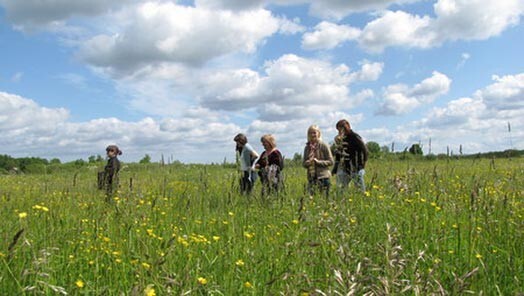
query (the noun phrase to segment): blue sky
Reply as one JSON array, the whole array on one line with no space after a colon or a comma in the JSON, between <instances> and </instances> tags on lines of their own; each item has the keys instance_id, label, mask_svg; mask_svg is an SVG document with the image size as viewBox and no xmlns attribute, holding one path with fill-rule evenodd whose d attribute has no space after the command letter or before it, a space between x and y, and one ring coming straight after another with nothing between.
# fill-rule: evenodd
<instances>
[{"instance_id":1,"label":"blue sky","mask_svg":"<svg viewBox=\"0 0 524 296\"><path fill-rule=\"evenodd\" d=\"M57 157L70 160L103 153L106 145L115 143L123 148L123 161L136 161L146 153L158 160L161 154L186 162L220 162L225 158L234 159L233 136L244 131L257 151L262 149L258 139L265 133L275 134L279 147L288 158L303 150L308 125L319 124L325 141L331 142L336 133L334 124L345 117L365 140L401 149L420 142L425 153L431 137L433 153L445 153L448 147L457 153L461 144L464 154L524 147L524 27L521 22L524 11L524 0L448 0L428 1L406 0L345 1L281 0L113 1L95 0L0 0L0 132L0 153L21 156Z\"/></svg>"}]
</instances>

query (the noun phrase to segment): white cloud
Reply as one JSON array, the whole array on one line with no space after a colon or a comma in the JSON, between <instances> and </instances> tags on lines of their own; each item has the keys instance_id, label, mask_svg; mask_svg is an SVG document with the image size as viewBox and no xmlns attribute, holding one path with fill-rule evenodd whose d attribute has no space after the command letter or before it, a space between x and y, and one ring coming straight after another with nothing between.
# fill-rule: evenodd
<instances>
[{"instance_id":1,"label":"white cloud","mask_svg":"<svg viewBox=\"0 0 524 296\"><path fill-rule=\"evenodd\" d=\"M351 73L351 81L374 81L378 79L381 75L383 71L384 65L384 63L374 62L370 62L365 60L361 62L361 70Z\"/></svg>"},{"instance_id":2,"label":"white cloud","mask_svg":"<svg viewBox=\"0 0 524 296\"><path fill-rule=\"evenodd\" d=\"M434 42L436 38L436 32L432 31L430 26L432 21L429 16L417 16L401 11L386 11L382 16L368 23L363 30L361 36L358 41L363 48L372 52L379 52L383 51L385 47L394 46L403 46L425 48L435 46Z\"/></svg>"},{"instance_id":3,"label":"white cloud","mask_svg":"<svg viewBox=\"0 0 524 296\"><path fill-rule=\"evenodd\" d=\"M55 127L64 121L69 117L68 111L62 108L54 109L40 107L32 100L26 99L19 96L3 92L0 92L0 130L2 133L4 139L8 138L12 135L23 133L27 131L41 131L51 133L55 131Z\"/></svg>"},{"instance_id":4,"label":"white cloud","mask_svg":"<svg viewBox=\"0 0 524 296\"><path fill-rule=\"evenodd\" d=\"M507 127L508 121L512 127L513 147L522 147L524 143L524 132L522 128L524 124L524 105L522 100L524 92L524 73L514 75L498 76L493 77L494 82L482 89L475 91L472 97L465 97L450 101L443 107L435 107L422 119L405 128L410 131L414 138L427 139L431 137L433 141L434 151L445 151L448 145L457 152L459 145L463 145L466 153L475 153L481 151L498 151L511 148Z\"/></svg>"},{"instance_id":5,"label":"white cloud","mask_svg":"<svg viewBox=\"0 0 524 296\"><path fill-rule=\"evenodd\" d=\"M242 129L217 113L203 108L190 109L181 117L158 120L147 118L134 122L124 121L114 118L103 118L82 122L69 122L69 112L61 107L53 109L40 106L32 100L8 93L0 92L0 131L3 136L0 141L5 153L15 156L38 156L51 158L56 157L67 160L98 154L103 154L105 148L108 144L117 143L124 151L124 159L136 160L147 153L158 157L162 153L167 155L173 154L176 159L195 162L204 161L222 161L224 156L228 155L232 140L232 134ZM209 154L202 159L203 151Z\"/></svg>"},{"instance_id":6,"label":"white cloud","mask_svg":"<svg viewBox=\"0 0 524 296\"><path fill-rule=\"evenodd\" d=\"M280 27L279 32L282 34L290 35L300 33L306 30L305 26L300 25L300 19L296 18L292 20L289 20L285 18L279 18L280 23Z\"/></svg>"},{"instance_id":7,"label":"white cloud","mask_svg":"<svg viewBox=\"0 0 524 296\"><path fill-rule=\"evenodd\" d=\"M215 58L234 53L253 53L257 47L266 38L277 32L282 21L272 16L270 11L262 9L235 12L223 10L211 10L178 5L171 3L148 2L126 12L120 18L127 19L128 23L115 34L100 34L87 41L80 50L80 56L87 62L93 66L103 68L113 73L129 74L144 66L164 62L175 62L194 65L200 65Z\"/></svg>"},{"instance_id":8,"label":"white cloud","mask_svg":"<svg viewBox=\"0 0 524 296\"><path fill-rule=\"evenodd\" d=\"M413 15L403 11L386 11L378 18L370 22L363 28L361 36L358 40L359 44L365 49L372 52L382 52L386 47L397 46L412 48L427 48L439 46L446 41L463 40L483 40L498 35L506 29L519 23L521 16L524 12L524 3L520 0L504 0L500 1L484 0L439 0L434 5L435 17Z\"/></svg>"},{"instance_id":9,"label":"white cloud","mask_svg":"<svg viewBox=\"0 0 524 296\"><path fill-rule=\"evenodd\" d=\"M495 75L492 79L496 82L483 89L476 92L475 97L481 98L488 108L501 111L510 110L519 110L524 111L524 72L516 75L508 75L500 77Z\"/></svg>"},{"instance_id":10,"label":"white cloud","mask_svg":"<svg viewBox=\"0 0 524 296\"><path fill-rule=\"evenodd\" d=\"M337 110L346 110L353 107L364 99L370 97L370 92L366 91L356 96L350 95L349 85L351 81L376 79L380 75L383 64L366 62L362 65L362 69L356 72L351 72L345 64L333 65L324 61L304 58L294 55L285 55L274 61L266 62L264 69L265 75L261 75L257 72L247 69L240 69L217 72L204 78L200 89L205 90L199 102L205 107L222 110L238 110L255 109L258 113L261 120L274 121L288 120L307 117L311 114L318 114L330 112Z\"/></svg>"},{"instance_id":11,"label":"white cloud","mask_svg":"<svg viewBox=\"0 0 524 296\"><path fill-rule=\"evenodd\" d=\"M383 93L384 99L380 107L377 111L377 114L386 115L399 115L408 113L420 106L421 104L425 104L433 102L438 97L448 92L451 84L451 79L445 75L434 70L431 77L425 79L411 88L403 84L389 85Z\"/></svg>"},{"instance_id":12,"label":"white cloud","mask_svg":"<svg viewBox=\"0 0 524 296\"><path fill-rule=\"evenodd\" d=\"M524 13L524 2L521 0L500 0L496 1L490 0L439 0L434 6L436 16L435 23L435 28L441 41L462 39L467 40L483 40L499 34L504 30L511 26L518 24L520 20L520 16Z\"/></svg>"},{"instance_id":13,"label":"white cloud","mask_svg":"<svg viewBox=\"0 0 524 296\"><path fill-rule=\"evenodd\" d=\"M327 21L323 21L316 25L313 32L308 32L303 35L302 40L302 48L308 50L327 49L331 49L337 46L342 43L350 40L354 40L358 38L360 34L360 30L346 25L338 25Z\"/></svg>"}]
</instances>

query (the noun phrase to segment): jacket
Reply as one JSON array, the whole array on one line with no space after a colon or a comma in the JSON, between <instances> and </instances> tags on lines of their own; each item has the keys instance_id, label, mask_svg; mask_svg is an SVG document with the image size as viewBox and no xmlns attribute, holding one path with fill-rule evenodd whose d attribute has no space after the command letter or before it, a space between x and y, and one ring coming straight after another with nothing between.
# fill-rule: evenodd
<instances>
[{"instance_id":1,"label":"jacket","mask_svg":"<svg viewBox=\"0 0 524 296\"><path fill-rule=\"evenodd\" d=\"M330 148L327 144L322 141L318 142L319 147L316 152L315 158L319 161L316 165L315 163L310 164L315 166L315 175L317 179L330 178L331 176L330 166L333 165L333 157ZM306 144L303 155L303 167L308 168L306 162L310 153L310 145Z\"/></svg>"}]
</instances>

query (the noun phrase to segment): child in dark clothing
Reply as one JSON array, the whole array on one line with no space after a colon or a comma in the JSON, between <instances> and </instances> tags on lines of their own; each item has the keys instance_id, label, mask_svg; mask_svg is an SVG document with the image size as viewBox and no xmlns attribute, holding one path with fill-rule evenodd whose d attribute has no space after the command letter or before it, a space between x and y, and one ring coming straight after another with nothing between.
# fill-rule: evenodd
<instances>
[{"instance_id":1,"label":"child in dark clothing","mask_svg":"<svg viewBox=\"0 0 524 296\"><path fill-rule=\"evenodd\" d=\"M115 145L109 145L106 149L108 160L107 164L104 168L103 180L103 185L106 191L106 200L110 201L118 188L118 175L120 168L120 162L117 157L117 156L122 154L122 151Z\"/></svg>"}]
</instances>

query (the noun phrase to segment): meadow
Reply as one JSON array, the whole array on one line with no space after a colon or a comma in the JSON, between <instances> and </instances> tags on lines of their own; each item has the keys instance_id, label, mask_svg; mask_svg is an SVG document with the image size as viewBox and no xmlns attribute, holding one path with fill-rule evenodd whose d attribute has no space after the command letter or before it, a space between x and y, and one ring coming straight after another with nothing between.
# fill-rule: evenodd
<instances>
[{"instance_id":1,"label":"meadow","mask_svg":"<svg viewBox=\"0 0 524 296\"><path fill-rule=\"evenodd\" d=\"M260 197L260 183L251 197L238 194L238 172L234 167L215 165L127 165L120 174L120 191L111 203L105 203L103 193L96 189L96 168L83 168L76 171L0 176L0 212L2 219L0 234L0 292L5 295L343 295L524 295L524 163L521 158L508 159L414 160L394 161L372 160L368 163L366 179L368 190L363 194L352 188L338 192L333 185L330 197L304 195L305 169L288 165L285 169L285 190L278 196Z\"/></svg>"}]
</instances>

